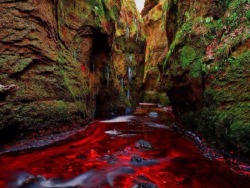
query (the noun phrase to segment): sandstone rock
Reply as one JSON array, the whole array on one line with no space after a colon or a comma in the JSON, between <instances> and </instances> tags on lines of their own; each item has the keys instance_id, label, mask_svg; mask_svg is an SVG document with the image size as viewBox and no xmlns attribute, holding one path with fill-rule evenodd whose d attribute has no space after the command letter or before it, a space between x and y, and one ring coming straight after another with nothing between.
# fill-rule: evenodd
<instances>
[{"instance_id":1,"label":"sandstone rock","mask_svg":"<svg viewBox=\"0 0 250 188\"><path fill-rule=\"evenodd\" d=\"M18 89L18 86L17 86L13 84L5 86L0 84L0 94L2 94L14 92Z\"/></svg>"},{"instance_id":2,"label":"sandstone rock","mask_svg":"<svg viewBox=\"0 0 250 188\"><path fill-rule=\"evenodd\" d=\"M241 154L250 155L250 130L249 101L250 92L249 81L250 70L249 63L250 58L249 19L247 15L249 14L249 2L236 0L228 1L216 1L212 0L206 1L201 0L195 1L181 1L177 0L165 1L152 2L149 9L145 10L143 19L150 20L149 24L157 23L155 29L159 25L163 25L162 30L158 29L158 34L162 40L158 45L161 46L160 51L162 51L164 45L166 50L163 54L164 58L157 62L155 58L149 62L151 63L150 69L146 69L145 73L147 82L145 88L149 87L151 91L152 85L157 85L154 81L157 75L159 75L158 88L153 91L161 92L165 91L168 95L175 113L180 115L187 128L201 133L208 141L215 142L217 146L224 148L237 150ZM152 47L152 52L146 50L146 57L158 56ZM150 34L147 43L151 45ZM163 5L164 9L158 8ZM161 36L165 33L165 37Z\"/></svg>"},{"instance_id":3,"label":"sandstone rock","mask_svg":"<svg viewBox=\"0 0 250 188\"><path fill-rule=\"evenodd\" d=\"M167 27L166 23L167 17L165 10L166 1L154 0L156 1L146 1L144 10L142 12L143 17L145 26L145 30L147 37L147 42L145 56L145 64L144 83L144 87L145 91L144 96L144 101L147 102L159 103L165 105L169 104L168 96L163 94L160 89L162 85L161 80L161 73L159 67L159 65L163 60L168 50L168 48Z\"/></svg>"},{"instance_id":4,"label":"sandstone rock","mask_svg":"<svg viewBox=\"0 0 250 188\"><path fill-rule=\"evenodd\" d=\"M135 7L135 3L131 0L121 1L113 1L109 0L103 1L64 1L29 0L25 1L0 1L0 26L1 30L0 37L0 82L8 85L13 84L20 87L15 93L6 96L0 110L0 130L11 127L24 131L36 132L40 129L50 129L54 131L59 130L60 126L67 124L77 124L86 123L97 114L124 113L126 108L135 106L139 99L139 92L142 82L144 63L144 36L142 26L142 21ZM132 79L128 81L128 66L132 71ZM131 92L131 96L127 99L126 95L128 88ZM124 79L124 85L120 85L120 79ZM15 89L11 87L9 91Z\"/></svg>"}]
</instances>

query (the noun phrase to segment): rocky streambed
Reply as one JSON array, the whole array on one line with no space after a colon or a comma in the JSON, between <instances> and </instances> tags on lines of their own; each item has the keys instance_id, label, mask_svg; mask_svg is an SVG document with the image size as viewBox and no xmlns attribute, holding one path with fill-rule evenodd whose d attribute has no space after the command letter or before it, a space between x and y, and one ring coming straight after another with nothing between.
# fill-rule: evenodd
<instances>
[{"instance_id":1,"label":"rocky streambed","mask_svg":"<svg viewBox=\"0 0 250 188\"><path fill-rule=\"evenodd\" d=\"M230 166L223 159L219 160L212 160L205 156L195 143L182 134L173 126L174 122L170 108L159 108L153 105L145 104L138 108L134 115L124 116L106 120L96 120L85 129L63 142L57 144L44 147L39 149L5 153L0 156L0 187L21 188L47 188L98 187L151 188L179 187L184 188L194 187L223 188L240 187L238 188L250 187L250 178L239 173L233 172Z\"/></svg>"}]
</instances>

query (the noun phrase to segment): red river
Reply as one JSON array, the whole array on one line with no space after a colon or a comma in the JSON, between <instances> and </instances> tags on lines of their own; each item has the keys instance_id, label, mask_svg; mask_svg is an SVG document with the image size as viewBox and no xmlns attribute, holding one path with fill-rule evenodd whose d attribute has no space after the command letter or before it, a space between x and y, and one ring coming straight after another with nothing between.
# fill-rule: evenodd
<instances>
[{"instance_id":1,"label":"red river","mask_svg":"<svg viewBox=\"0 0 250 188\"><path fill-rule=\"evenodd\" d=\"M229 166L222 162L206 159L195 145L189 140L171 129L170 124L173 123L170 115L161 109L155 109L151 108L138 115L119 117L109 121L96 121L91 124L80 134L76 137L59 144L40 149L23 152L4 154L0 156L0 188L58 188L65 187L70 188L74 187L81 188L103 187L128 188L234 188L239 188L250 187L250 178L237 174L231 171Z\"/></svg>"}]
</instances>

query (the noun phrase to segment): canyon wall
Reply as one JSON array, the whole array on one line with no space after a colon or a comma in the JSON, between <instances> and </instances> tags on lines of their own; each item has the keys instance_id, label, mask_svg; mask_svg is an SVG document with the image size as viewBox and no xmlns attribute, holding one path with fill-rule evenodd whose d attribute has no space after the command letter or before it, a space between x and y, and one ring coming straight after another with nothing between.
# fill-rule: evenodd
<instances>
[{"instance_id":1,"label":"canyon wall","mask_svg":"<svg viewBox=\"0 0 250 188\"><path fill-rule=\"evenodd\" d=\"M0 36L0 130L9 130L13 132L20 130L35 132L41 134L69 129L75 125L87 123L93 118L95 114L102 115L122 114L131 110L138 102L140 98L140 88L142 83L144 66L144 35L142 29L142 20L137 11L133 0L118 1L102 0L93 1L89 0L82 1L74 0L0 0L0 25L1 29Z\"/></svg>"},{"instance_id":2,"label":"canyon wall","mask_svg":"<svg viewBox=\"0 0 250 188\"><path fill-rule=\"evenodd\" d=\"M147 40L145 82L147 86L147 78L153 81L147 87L159 93L166 92L169 98L176 114L180 116L184 124L188 129L196 132L213 144L221 148L226 151L231 151L238 154L250 155L250 75L250 23L250 2L247 0L227 0L223 1L213 0L191 0L187 1L173 0L158 0L154 1L147 1L143 12L143 16L148 37ZM152 29L152 26L158 31L156 35Z\"/></svg>"},{"instance_id":3,"label":"canyon wall","mask_svg":"<svg viewBox=\"0 0 250 188\"><path fill-rule=\"evenodd\" d=\"M144 10L142 12L144 23L145 31L147 35L145 55L145 59L144 86L144 100L148 102L159 103L165 105L169 104L169 100L167 96L166 92L159 90L160 85L162 85L160 78L160 70L158 66L160 62L162 62L168 50L168 40L166 32L166 13L165 8L163 2L153 1L146 1Z\"/></svg>"}]
</instances>

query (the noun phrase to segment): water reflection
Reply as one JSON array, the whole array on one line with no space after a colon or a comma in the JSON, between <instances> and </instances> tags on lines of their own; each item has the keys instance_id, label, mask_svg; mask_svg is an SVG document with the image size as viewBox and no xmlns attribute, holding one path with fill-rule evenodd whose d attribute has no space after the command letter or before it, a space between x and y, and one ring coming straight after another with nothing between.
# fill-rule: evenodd
<instances>
[{"instance_id":1,"label":"water reflection","mask_svg":"<svg viewBox=\"0 0 250 188\"><path fill-rule=\"evenodd\" d=\"M197 188L227 188L240 187L238 188L250 187L250 183L249 179L232 173L227 165L219 162L206 159L193 143L173 130L168 125L173 124L171 115L163 109L150 105L152 107L137 109L143 111L143 115L133 116L126 116L104 121L96 121L83 131L80 137L59 145L39 150L27 152L0 156L0 187L23 188L56 188L68 187L72 188L99 187L131 188L152 187L166 188L170 187L177 188L188 188L192 187ZM157 112L157 117L153 116L149 116L150 112ZM14 175L17 171L23 171L18 176Z\"/></svg>"}]
</instances>

